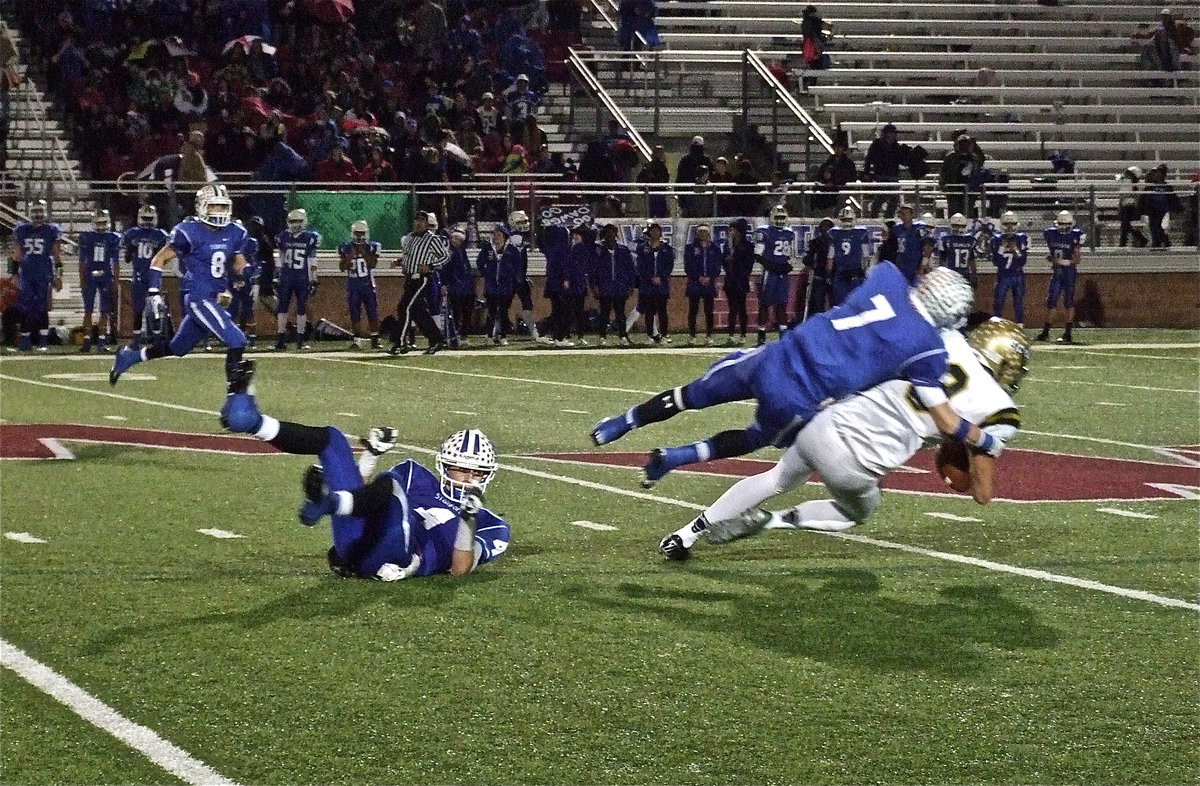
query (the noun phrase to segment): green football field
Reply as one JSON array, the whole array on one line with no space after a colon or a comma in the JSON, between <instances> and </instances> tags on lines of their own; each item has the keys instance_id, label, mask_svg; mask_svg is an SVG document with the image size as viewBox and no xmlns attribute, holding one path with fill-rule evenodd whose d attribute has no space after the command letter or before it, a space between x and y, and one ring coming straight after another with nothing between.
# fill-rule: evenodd
<instances>
[{"instance_id":1,"label":"green football field","mask_svg":"<svg viewBox=\"0 0 1200 786\"><path fill-rule=\"evenodd\" d=\"M1091 330L1073 347L1036 345L1031 374L1018 395L1025 429L1000 462L999 500L985 507L939 489L927 455L891 478L877 518L842 535L774 531L723 547L698 545L689 563L665 563L656 544L735 481L729 474L676 473L650 491L639 489L633 455L747 423L753 410L743 404L687 414L596 450L587 437L596 420L700 374L723 350L532 351L517 341L505 350L397 358L340 352L258 356L257 394L264 412L360 434L373 425L395 425L404 444L396 454L426 462L449 432L472 425L486 431L503 457L487 503L512 523L513 542L502 559L461 580L447 576L389 583L338 579L327 571L328 525L306 530L295 520L306 457L246 452L260 443L223 435L215 417L225 393L220 357L204 355L139 365L113 389L105 379L110 358L60 355L0 359L0 639L0 782L10 784L121 783L359 784L374 783L546 784L925 783L1175 784L1200 782L1200 332L1196 331ZM824 493L812 484L778 501L780 507Z\"/></svg>"}]
</instances>

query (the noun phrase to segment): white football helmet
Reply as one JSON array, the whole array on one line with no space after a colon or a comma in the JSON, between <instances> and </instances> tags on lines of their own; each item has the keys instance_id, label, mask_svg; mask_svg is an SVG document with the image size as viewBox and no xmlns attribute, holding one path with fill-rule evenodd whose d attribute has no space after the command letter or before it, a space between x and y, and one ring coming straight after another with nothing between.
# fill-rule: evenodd
<instances>
[{"instance_id":1,"label":"white football helmet","mask_svg":"<svg viewBox=\"0 0 1200 786\"><path fill-rule=\"evenodd\" d=\"M525 210L515 210L509 214L509 225L513 231L524 234L529 232L531 227L530 219Z\"/></svg>"},{"instance_id":2,"label":"white football helmet","mask_svg":"<svg viewBox=\"0 0 1200 786\"><path fill-rule=\"evenodd\" d=\"M1015 323L998 317L994 317L975 327L968 336L968 342L981 362L1005 390L1011 394L1017 391L1028 370L1031 342L1022 329Z\"/></svg>"},{"instance_id":3,"label":"white football helmet","mask_svg":"<svg viewBox=\"0 0 1200 786\"><path fill-rule=\"evenodd\" d=\"M845 205L839 213L839 219L842 225L842 227L848 229L852 227L856 219L855 210L849 205Z\"/></svg>"},{"instance_id":4,"label":"white football helmet","mask_svg":"<svg viewBox=\"0 0 1200 786\"><path fill-rule=\"evenodd\" d=\"M200 188L196 195L196 207L197 219L202 222L214 227L222 227L228 225L232 219L232 202L226 186L216 183L210 183Z\"/></svg>"},{"instance_id":5,"label":"white football helmet","mask_svg":"<svg viewBox=\"0 0 1200 786\"><path fill-rule=\"evenodd\" d=\"M39 199L32 203L30 207L30 218L33 223L41 223L46 221L48 217L47 201L43 199Z\"/></svg>"},{"instance_id":6,"label":"white football helmet","mask_svg":"<svg viewBox=\"0 0 1200 786\"><path fill-rule=\"evenodd\" d=\"M965 215L961 213L955 213L950 219L950 226L952 231L956 234L966 234L969 222Z\"/></svg>"},{"instance_id":7,"label":"white football helmet","mask_svg":"<svg viewBox=\"0 0 1200 786\"><path fill-rule=\"evenodd\" d=\"M935 326L941 328L957 328L963 324L974 303L974 292L965 278L958 273L946 267L937 267L924 275L913 290L913 297L924 309Z\"/></svg>"},{"instance_id":8,"label":"white football helmet","mask_svg":"<svg viewBox=\"0 0 1200 786\"><path fill-rule=\"evenodd\" d=\"M369 224L364 220L357 220L351 224L352 237L357 242L365 242L369 240Z\"/></svg>"},{"instance_id":9,"label":"white football helmet","mask_svg":"<svg viewBox=\"0 0 1200 786\"><path fill-rule=\"evenodd\" d=\"M924 235L928 236L933 234L936 228L936 219L932 213L927 212L922 215L921 220L923 225L922 232Z\"/></svg>"},{"instance_id":10,"label":"white football helmet","mask_svg":"<svg viewBox=\"0 0 1200 786\"><path fill-rule=\"evenodd\" d=\"M1017 215L1011 211L1006 211L1001 217L1000 222L1002 227L1005 232L1010 233L1015 232L1019 223Z\"/></svg>"},{"instance_id":11,"label":"white football helmet","mask_svg":"<svg viewBox=\"0 0 1200 786\"><path fill-rule=\"evenodd\" d=\"M1055 222L1058 229L1062 232L1069 232L1075 224L1072 213L1064 209L1063 211L1059 212Z\"/></svg>"},{"instance_id":12,"label":"white football helmet","mask_svg":"<svg viewBox=\"0 0 1200 786\"><path fill-rule=\"evenodd\" d=\"M94 229L99 232L107 232L112 230L112 222L110 212L104 209L96 210L94 217Z\"/></svg>"},{"instance_id":13,"label":"white football helmet","mask_svg":"<svg viewBox=\"0 0 1200 786\"><path fill-rule=\"evenodd\" d=\"M435 212L429 211L426 216L426 220L428 229L431 233L436 233L439 227L438 217Z\"/></svg>"},{"instance_id":14,"label":"white football helmet","mask_svg":"<svg viewBox=\"0 0 1200 786\"><path fill-rule=\"evenodd\" d=\"M784 205L777 205L771 209L770 217L771 223L775 228L782 228L786 227L789 220L787 211Z\"/></svg>"},{"instance_id":15,"label":"white football helmet","mask_svg":"<svg viewBox=\"0 0 1200 786\"><path fill-rule=\"evenodd\" d=\"M290 210L287 216L287 224L290 232L297 234L304 231L307 227L307 213L304 208Z\"/></svg>"},{"instance_id":16,"label":"white football helmet","mask_svg":"<svg viewBox=\"0 0 1200 786\"><path fill-rule=\"evenodd\" d=\"M490 440L480 431L475 429L458 430L443 442L436 458L436 464L441 480L441 491L455 501L460 501L468 489L475 487L484 490L494 476L497 468L496 453ZM481 479L467 482L452 479L447 472L451 467L484 474Z\"/></svg>"},{"instance_id":17,"label":"white football helmet","mask_svg":"<svg viewBox=\"0 0 1200 786\"><path fill-rule=\"evenodd\" d=\"M158 221L157 209L154 205L148 204L142 206L138 212L138 222L141 227L146 228L152 228L156 226Z\"/></svg>"}]
</instances>

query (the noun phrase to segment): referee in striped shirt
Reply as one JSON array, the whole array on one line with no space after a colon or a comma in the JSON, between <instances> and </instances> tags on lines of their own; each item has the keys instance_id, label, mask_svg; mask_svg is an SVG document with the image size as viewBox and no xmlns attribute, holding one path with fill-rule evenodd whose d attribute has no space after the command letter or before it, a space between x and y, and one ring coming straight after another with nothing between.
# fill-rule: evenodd
<instances>
[{"instance_id":1,"label":"referee in striped shirt","mask_svg":"<svg viewBox=\"0 0 1200 786\"><path fill-rule=\"evenodd\" d=\"M418 210L414 215L413 231L401 238L401 256L392 266L400 267L405 275L404 292L397 306L397 324L392 336L391 354L405 354L413 349L413 339L410 332L414 323L430 343L424 354L432 355L444 348L444 337L431 316L428 304L428 293L434 274L448 262L450 254L447 240L430 230L430 215Z\"/></svg>"}]
</instances>

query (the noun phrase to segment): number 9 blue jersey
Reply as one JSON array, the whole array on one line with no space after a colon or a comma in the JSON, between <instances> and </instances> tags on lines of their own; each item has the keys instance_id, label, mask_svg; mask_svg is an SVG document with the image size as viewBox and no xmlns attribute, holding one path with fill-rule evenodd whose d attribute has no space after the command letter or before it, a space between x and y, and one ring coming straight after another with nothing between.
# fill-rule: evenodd
<instances>
[{"instance_id":1,"label":"number 9 blue jersey","mask_svg":"<svg viewBox=\"0 0 1200 786\"><path fill-rule=\"evenodd\" d=\"M211 300L228 288L227 270L232 267L236 255L244 253L247 245L248 233L240 223L234 222L222 227L214 227L194 219L188 219L177 225L172 231L169 244L176 253L182 278L181 288L195 298Z\"/></svg>"}]
</instances>

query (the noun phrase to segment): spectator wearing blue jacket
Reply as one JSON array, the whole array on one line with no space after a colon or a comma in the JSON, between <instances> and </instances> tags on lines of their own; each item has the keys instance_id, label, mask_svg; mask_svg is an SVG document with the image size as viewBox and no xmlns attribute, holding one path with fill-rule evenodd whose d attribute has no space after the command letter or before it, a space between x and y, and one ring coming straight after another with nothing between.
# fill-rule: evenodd
<instances>
[{"instance_id":1,"label":"spectator wearing blue jacket","mask_svg":"<svg viewBox=\"0 0 1200 786\"><path fill-rule=\"evenodd\" d=\"M707 341L708 345L713 345L714 319L714 304L717 291L716 282L722 271L723 251L711 238L711 227L703 224L696 227L696 240L686 245L684 251L684 268L687 279L686 292L689 301L688 316L688 327L691 343L695 343L697 315L701 304L703 303Z\"/></svg>"},{"instance_id":2,"label":"spectator wearing blue jacket","mask_svg":"<svg viewBox=\"0 0 1200 786\"><path fill-rule=\"evenodd\" d=\"M632 343L628 335L626 325L626 302L633 289L636 276L636 268L632 253L627 247L617 241L617 227L612 223L601 228L601 242L596 246L591 268L590 283L600 305L600 343L605 344L610 314L616 323L621 342L628 345Z\"/></svg>"},{"instance_id":3,"label":"spectator wearing blue jacket","mask_svg":"<svg viewBox=\"0 0 1200 786\"><path fill-rule=\"evenodd\" d=\"M597 246L591 238L587 227L580 225L572 229L562 277L559 284L561 302L560 321L556 327L556 339L559 345L570 346L569 334L574 330L577 344L586 345L584 312L588 287L588 276L593 263Z\"/></svg>"},{"instance_id":4,"label":"spectator wearing blue jacket","mask_svg":"<svg viewBox=\"0 0 1200 786\"><path fill-rule=\"evenodd\" d=\"M521 262L519 249L508 243L509 230L501 224L497 224L492 233L492 242L481 249L477 257L476 266L484 280L484 289L490 337L495 345L507 345L508 315L516 290L516 277Z\"/></svg>"},{"instance_id":5,"label":"spectator wearing blue jacket","mask_svg":"<svg viewBox=\"0 0 1200 786\"><path fill-rule=\"evenodd\" d=\"M672 246L662 240L662 225L652 218L647 224L643 240L637 245L636 262L639 285L639 310L644 315L647 334L655 344L660 344L669 339L667 306L670 293L670 278L675 262L675 253Z\"/></svg>"},{"instance_id":6,"label":"spectator wearing blue jacket","mask_svg":"<svg viewBox=\"0 0 1200 786\"><path fill-rule=\"evenodd\" d=\"M468 336L474 331L474 318L476 295L475 272L469 263L465 241L465 235L457 230L450 234L450 258L441 273L446 292L449 313L457 329L458 346L469 346Z\"/></svg>"}]
</instances>

